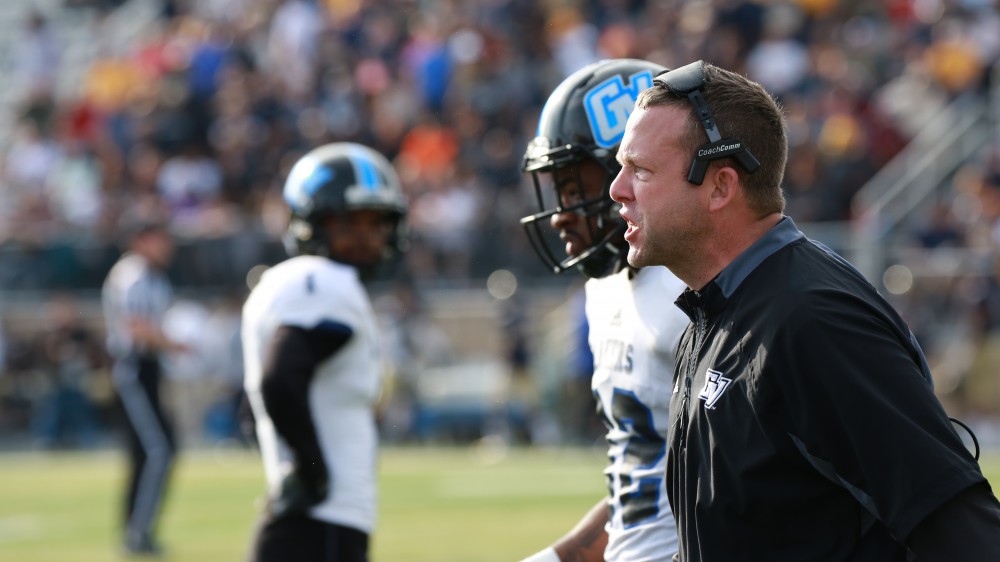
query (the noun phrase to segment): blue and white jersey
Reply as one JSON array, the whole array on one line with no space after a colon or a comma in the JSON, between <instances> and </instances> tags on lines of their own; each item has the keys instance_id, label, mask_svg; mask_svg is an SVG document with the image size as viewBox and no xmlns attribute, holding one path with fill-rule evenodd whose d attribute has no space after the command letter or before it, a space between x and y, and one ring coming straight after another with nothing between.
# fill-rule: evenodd
<instances>
[{"instance_id":1,"label":"blue and white jersey","mask_svg":"<svg viewBox=\"0 0 1000 562\"><path fill-rule=\"evenodd\" d=\"M647 267L632 275L627 271L586 282L586 312L589 325L589 343L594 356L593 391L598 402L598 409L609 429L607 433L609 463L605 471L609 492L610 517L606 528L609 540L604 554L607 562L669 562L678 548L676 525L667 497L665 479L668 428L674 357L679 339L690 320L673 304L686 285L664 267Z\"/></svg>"},{"instance_id":2,"label":"blue and white jersey","mask_svg":"<svg viewBox=\"0 0 1000 562\"><path fill-rule=\"evenodd\" d=\"M309 390L310 410L330 476L330 491L327 499L310 510L313 518L354 528L371 533L375 525L377 504L376 473L378 437L374 411L384 369L376 317L369 298L354 268L320 257L302 255L287 260L267 270L244 304L242 334L245 368L244 384L256 419L257 434L270 493L276 495L282 479L292 468L291 451L278 435L264 405L260 390L263 364L268 345L278 327L285 325L311 329L324 322L335 322L351 327L353 335L345 346L318 366Z\"/></svg>"}]
</instances>

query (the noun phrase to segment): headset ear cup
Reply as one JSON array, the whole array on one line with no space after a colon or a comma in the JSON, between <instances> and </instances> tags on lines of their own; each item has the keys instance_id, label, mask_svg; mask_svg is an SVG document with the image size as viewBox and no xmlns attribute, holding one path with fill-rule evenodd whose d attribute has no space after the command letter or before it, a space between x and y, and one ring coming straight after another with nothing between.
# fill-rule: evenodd
<instances>
[{"instance_id":1,"label":"headset ear cup","mask_svg":"<svg viewBox=\"0 0 1000 562\"><path fill-rule=\"evenodd\" d=\"M696 156L692 161L687 178L687 182L697 185L702 185L707 170L708 162L698 159Z\"/></svg>"}]
</instances>

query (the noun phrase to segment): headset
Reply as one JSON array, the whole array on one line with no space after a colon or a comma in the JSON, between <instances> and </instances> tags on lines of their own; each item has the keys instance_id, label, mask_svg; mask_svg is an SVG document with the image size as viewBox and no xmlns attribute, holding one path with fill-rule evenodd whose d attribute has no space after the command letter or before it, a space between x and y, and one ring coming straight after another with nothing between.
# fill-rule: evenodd
<instances>
[{"instance_id":1,"label":"headset","mask_svg":"<svg viewBox=\"0 0 1000 562\"><path fill-rule=\"evenodd\" d=\"M709 142L699 146L696 151L686 181L698 185L702 184L709 162L732 156L740 166L750 174L760 168L760 163L739 138L722 138L710 108L702 91L706 83L704 69L704 62L700 60L681 67L660 73L652 82L679 96L687 96L698 119L708 136Z\"/></svg>"}]
</instances>

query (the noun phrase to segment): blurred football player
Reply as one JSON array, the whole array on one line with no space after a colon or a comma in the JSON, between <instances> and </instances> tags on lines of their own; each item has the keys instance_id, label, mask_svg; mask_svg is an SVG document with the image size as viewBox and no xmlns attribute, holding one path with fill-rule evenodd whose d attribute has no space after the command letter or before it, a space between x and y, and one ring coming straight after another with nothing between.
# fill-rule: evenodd
<instances>
[{"instance_id":1,"label":"blurred football player","mask_svg":"<svg viewBox=\"0 0 1000 562\"><path fill-rule=\"evenodd\" d=\"M524 560L532 562L587 561L635 562L670 561L677 549L677 531L664 488L668 405L671 396L674 350L689 319L672 304L686 286L664 267L635 270L626 263L625 226L608 191L620 167L614 158L636 98L664 68L649 62L632 59L615 59L596 62L567 77L551 94L540 116L537 135L527 147L522 168L532 176L540 212L520 220L539 256L556 274L574 268L589 278L585 285L588 342L594 357L592 387L598 414L606 424L609 463L605 471L609 493L571 531L551 546ZM553 247L554 231L565 246L564 250Z\"/></svg>"},{"instance_id":2,"label":"blurred football player","mask_svg":"<svg viewBox=\"0 0 1000 562\"><path fill-rule=\"evenodd\" d=\"M401 250L401 230L407 207L396 172L386 158L368 147L351 143L333 143L311 150L295 163L284 185L284 199L292 211L285 242L292 257L265 271L244 304L242 335L245 364L245 386L256 421L256 429L268 487L268 504L253 539L251 561L367 561L369 538L376 520L376 471L377 433L374 407L381 384L381 355L376 319L364 283Z\"/></svg>"}]
</instances>

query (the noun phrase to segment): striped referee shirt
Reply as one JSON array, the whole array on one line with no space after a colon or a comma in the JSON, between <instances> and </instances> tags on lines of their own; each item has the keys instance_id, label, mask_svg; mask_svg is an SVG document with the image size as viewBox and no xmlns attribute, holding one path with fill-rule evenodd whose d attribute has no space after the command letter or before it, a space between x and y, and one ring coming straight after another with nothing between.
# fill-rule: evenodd
<instances>
[{"instance_id":1,"label":"striped referee shirt","mask_svg":"<svg viewBox=\"0 0 1000 562\"><path fill-rule=\"evenodd\" d=\"M142 349L133 341L129 323L131 318L141 318L153 325L161 325L164 316L172 300L172 289L169 281L163 272L152 266L146 258L134 253L127 253L111 269L102 288L102 302L107 334L107 347L110 354L118 359L132 355L147 355L150 350Z\"/></svg>"}]
</instances>

